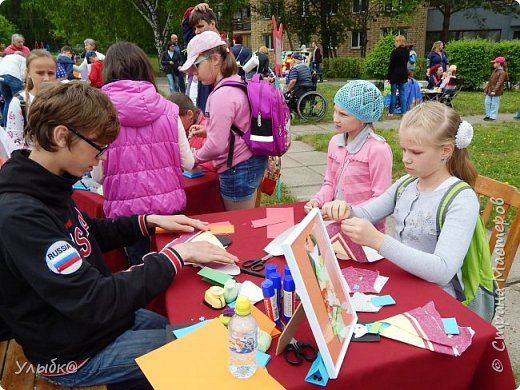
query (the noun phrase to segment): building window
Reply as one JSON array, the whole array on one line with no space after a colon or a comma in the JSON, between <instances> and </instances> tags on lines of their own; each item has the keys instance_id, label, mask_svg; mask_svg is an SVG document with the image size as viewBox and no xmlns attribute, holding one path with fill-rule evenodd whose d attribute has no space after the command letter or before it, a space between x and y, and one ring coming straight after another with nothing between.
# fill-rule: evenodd
<instances>
[{"instance_id":1,"label":"building window","mask_svg":"<svg viewBox=\"0 0 520 390\"><path fill-rule=\"evenodd\" d=\"M358 14L362 12L362 11L366 11L368 8L368 0L353 0L352 5L352 12L356 14Z\"/></svg>"},{"instance_id":2,"label":"building window","mask_svg":"<svg viewBox=\"0 0 520 390\"><path fill-rule=\"evenodd\" d=\"M265 46L269 49L273 49L273 43L272 34L264 34L263 37L264 46Z\"/></svg>"},{"instance_id":3,"label":"building window","mask_svg":"<svg viewBox=\"0 0 520 390\"><path fill-rule=\"evenodd\" d=\"M282 14L281 9L281 5L280 1L272 1L267 0L262 2L260 12L261 16L266 19L270 19L273 15L277 17L278 17Z\"/></svg>"},{"instance_id":4,"label":"building window","mask_svg":"<svg viewBox=\"0 0 520 390\"><path fill-rule=\"evenodd\" d=\"M351 43L351 47L354 49L359 49L362 47L363 43L363 35L362 31L353 31L351 32L352 36Z\"/></svg>"},{"instance_id":5,"label":"building window","mask_svg":"<svg viewBox=\"0 0 520 390\"><path fill-rule=\"evenodd\" d=\"M382 34L383 36L390 35L402 35L406 38L408 33L408 29L404 28L396 28L388 27L382 29Z\"/></svg>"}]
</instances>

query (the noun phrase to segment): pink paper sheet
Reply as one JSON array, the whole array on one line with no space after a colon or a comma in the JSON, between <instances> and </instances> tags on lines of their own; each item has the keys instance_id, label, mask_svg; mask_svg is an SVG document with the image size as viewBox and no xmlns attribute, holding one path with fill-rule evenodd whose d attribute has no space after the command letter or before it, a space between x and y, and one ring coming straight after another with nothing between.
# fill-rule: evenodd
<instances>
[{"instance_id":1,"label":"pink paper sheet","mask_svg":"<svg viewBox=\"0 0 520 390\"><path fill-rule=\"evenodd\" d=\"M267 238L275 238L283 232L290 227L294 225L294 210L291 206L287 208L266 208L266 219L270 221L283 221L281 222L267 225Z\"/></svg>"}]
</instances>

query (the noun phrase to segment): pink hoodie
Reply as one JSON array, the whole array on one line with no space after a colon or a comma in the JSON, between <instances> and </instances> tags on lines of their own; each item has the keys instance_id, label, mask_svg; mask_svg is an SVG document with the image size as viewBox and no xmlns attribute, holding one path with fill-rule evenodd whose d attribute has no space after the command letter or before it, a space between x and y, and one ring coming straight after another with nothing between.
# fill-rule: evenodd
<instances>
[{"instance_id":1,"label":"pink hoodie","mask_svg":"<svg viewBox=\"0 0 520 390\"><path fill-rule=\"evenodd\" d=\"M324 203L337 199L342 199L353 205L362 205L383 193L392 183L392 153L390 148L383 138L377 135L367 126L360 133L352 142L345 146L345 134L337 134L329 141L327 167L323 185L319 192L312 199L318 200L320 208Z\"/></svg>"},{"instance_id":2,"label":"pink hoodie","mask_svg":"<svg viewBox=\"0 0 520 390\"><path fill-rule=\"evenodd\" d=\"M222 79L215 87L213 91L208 98L205 115L209 118L206 126L207 136L206 140L202 148L195 152L194 156L197 163L213 160L216 170L220 173L229 169L226 164L229 148L229 142L231 129L231 125L234 124L240 129L246 132L250 127L250 109L247 95L242 89L230 86L217 87L222 83L228 81L240 82L241 78L237 75ZM235 141L233 161L233 166L252 157L252 153L240 136L236 136Z\"/></svg>"}]
</instances>

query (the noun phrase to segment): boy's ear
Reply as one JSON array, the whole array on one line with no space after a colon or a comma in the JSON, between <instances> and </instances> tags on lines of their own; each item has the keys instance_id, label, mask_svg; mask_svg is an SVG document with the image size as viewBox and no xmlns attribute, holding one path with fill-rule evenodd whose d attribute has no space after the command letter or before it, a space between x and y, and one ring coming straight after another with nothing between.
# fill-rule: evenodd
<instances>
[{"instance_id":1,"label":"boy's ear","mask_svg":"<svg viewBox=\"0 0 520 390\"><path fill-rule=\"evenodd\" d=\"M53 140L56 146L62 148L67 146L67 142L69 134L67 127L62 125L59 125L54 128L53 133Z\"/></svg>"}]
</instances>

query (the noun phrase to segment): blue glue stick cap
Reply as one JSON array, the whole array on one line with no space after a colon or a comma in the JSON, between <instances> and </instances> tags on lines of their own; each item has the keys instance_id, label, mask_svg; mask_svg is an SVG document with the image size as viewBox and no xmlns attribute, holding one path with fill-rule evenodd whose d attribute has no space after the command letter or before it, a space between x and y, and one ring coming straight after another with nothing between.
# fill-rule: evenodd
<instances>
[{"instance_id":1,"label":"blue glue stick cap","mask_svg":"<svg viewBox=\"0 0 520 390\"><path fill-rule=\"evenodd\" d=\"M283 288L286 291L293 291L295 290L295 286L294 281L291 275L286 274L284 277Z\"/></svg>"},{"instance_id":2,"label":"blue glue stick cap","mask_svg":"<svg viewBox=\"0 0 520 390\"><path fill-rule=\"evenodd\" d=\"M265 298L269 298L273 296L274 294L274 288L273 283L271 280L265 279L261 284L262 291Z\"/></svg>"},{"instance_id":3,"label":"blue glue stick cap","mask_svg":"<svg viewBox=\"0 0 520 390\"><path fill-rule=\"evenodd\" d=\"M287 275L291 276L291 272L289 267L288 264L285 264L284 269L284 276Z\"/></svg>"},{"instance_id":4,"label":"blue glue stick cap","mask_svg":"<svg viewBox=\"0 0 520 390\"><path fill-rule=\"evenodd\" d=\"M269 279L269 275L273 272L277 272L276 264L274 264L270 263L270 264L265 265L264 274L266 279Z\"/></svg>"},{"instance_id":5,"label":"blue glue stick cap","mask_svg":"<svg viewBox=\"0 0 520 390\"><path fill-rule=\"evenodd\" d=\"M282 283L281 277L280 273L276 272L274 272L269 275L269 278L272 282L275 289L281 289Z\"/></svg>"}]
</instances>

